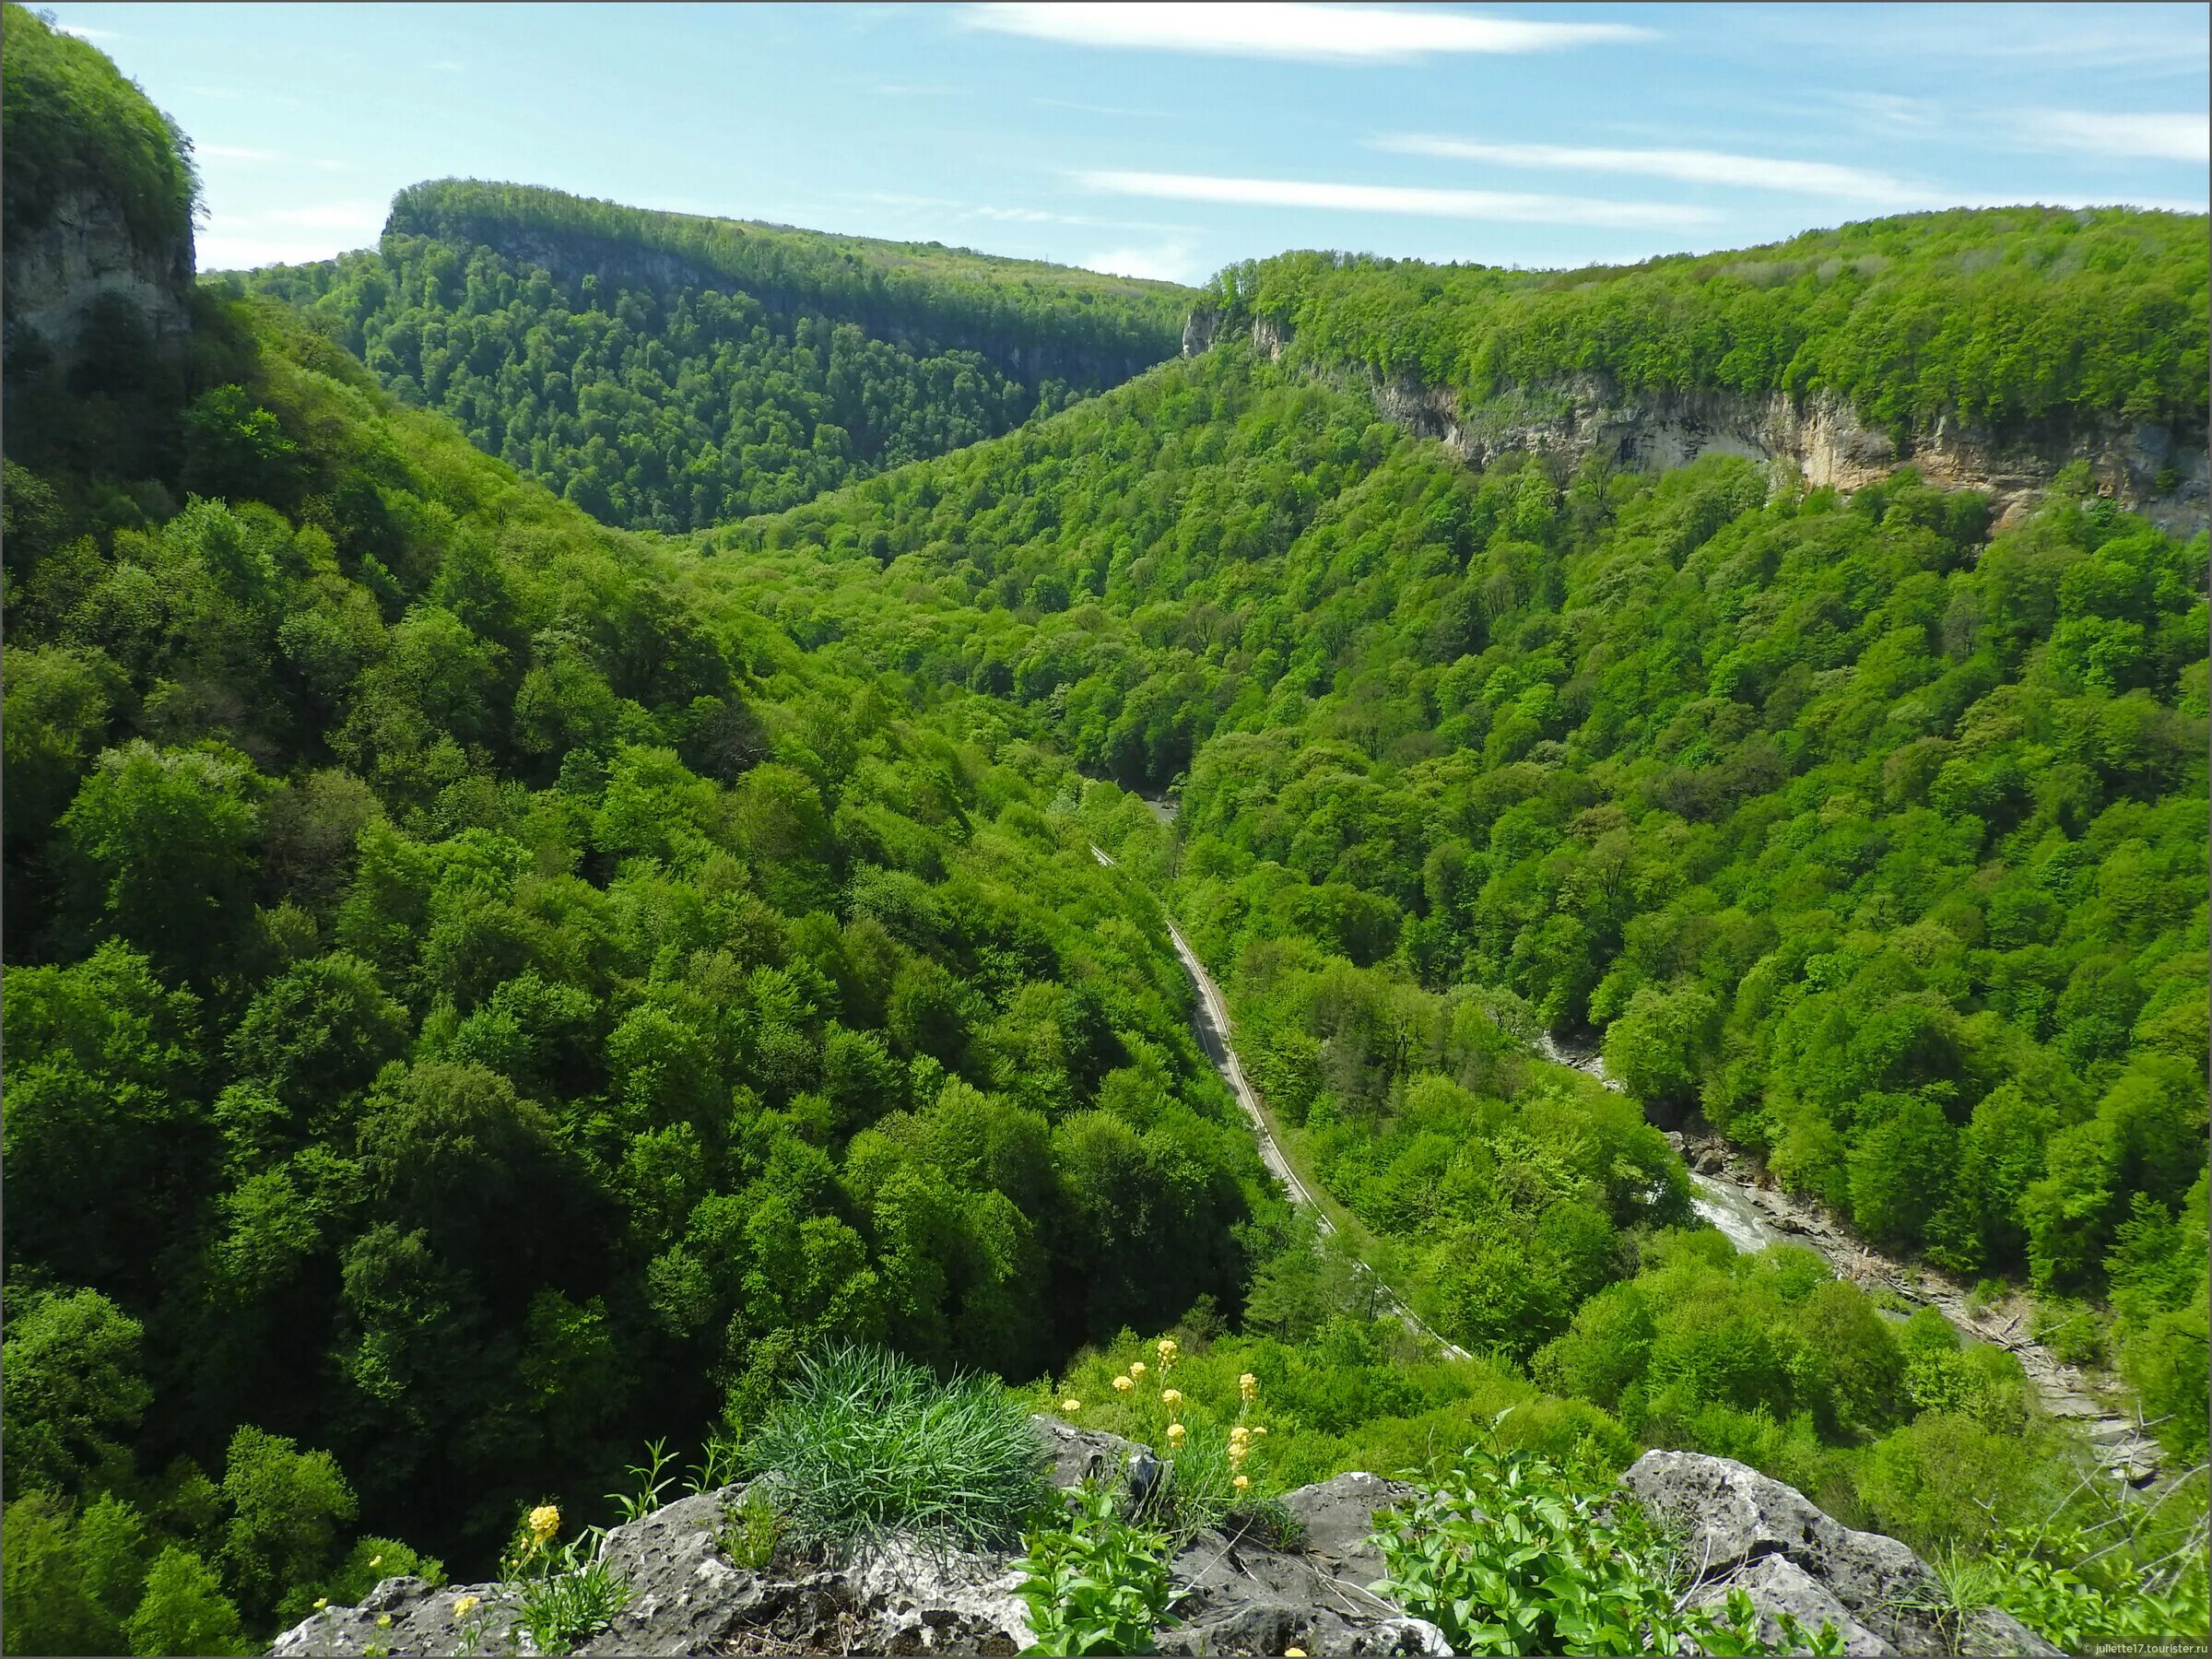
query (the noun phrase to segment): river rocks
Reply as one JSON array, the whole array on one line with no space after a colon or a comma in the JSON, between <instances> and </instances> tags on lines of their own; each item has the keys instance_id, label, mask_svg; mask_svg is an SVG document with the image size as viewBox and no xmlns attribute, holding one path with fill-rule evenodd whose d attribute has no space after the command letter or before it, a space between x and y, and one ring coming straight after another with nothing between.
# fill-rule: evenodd
<instances>
[{"instance_id":1,"label":"river rocks","mask_svg":"<svg viewBox=\"0 0 2212 1659\"><path fill-rule=\"evenodd\" d=\"M1779 1614L1790 1613L1816 1630L1823 1620L1834 1620L1854 1655L1965 1652L2045 1655L2058 1652L2006 1614L1983 1608L1956 1630L1938 1618L1940 1589L1930 1567L1897 1539L1845 1527L1793 1488L1730 1459L1660 1450L1643 1454L1624 1477L1624 1484L1661 1524L1679 1530L1685 1553L1703 1581L1700 1602L1718 1602L1733 1588L1748 1592L1769 1636L1779 1631Z\"/></svg>"}]
</instances>

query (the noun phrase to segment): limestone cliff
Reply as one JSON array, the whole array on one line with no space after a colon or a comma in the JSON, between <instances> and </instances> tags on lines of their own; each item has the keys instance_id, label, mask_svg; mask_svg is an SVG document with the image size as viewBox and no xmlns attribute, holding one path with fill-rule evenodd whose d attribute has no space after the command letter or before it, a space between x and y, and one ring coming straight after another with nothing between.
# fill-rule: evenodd
<instances>
[{"instance_id":1,"label":"limestone cliff","mask_svg":"<svg viewBox=\"0 0 2212 1659\"><path fill-rule=\"evenodd\" d=\"M2087 462L2101 493L2175 534L2191 535L2208 526L2207 458L2204 433L2184 434L2156 425L2044 426L1999 434L1945 420L1900 442L1891 433L1868 426L1846 401L1831 394L1752 395L1724 390L1629 393L1595 375L1475 402L1452 389L1356 371L1385 418L1420 436L1435 439L1477 467L1506 453L1528 450L1570 467L1594 453L1619 466L1663 471L1714 453L1794 465L1811 486L1854 490L1910 464L1933 485L1988 491L2000 524L2031 507L2069 463ZM1219 317L1202 309L1186 321L1182 347L1186 357L1210 348L1220 333ZM1261 317L1249 325L1253 347L1272 359L1282 359L1291 343L1279 324ZM1344 372L1308 359L1308 370L1335 375Z\"/></svg>"},{"instance_id":2,"label":"limestone cliff","mask_svg":"<svg viewBox=\"0 0 2212 1659\"><path fill-rule=\"evenodd\" d=\"M102 301L121 301L135 311L158 341L178 338L189 329L189 302L194 275L194 249L189 227L182 238L151 240L135 234L116 201L88 187L75 191L54 204L43 225L10 239L6 249L5 283L0 288L11 347L20 343L20 331L29 331L67 362L88 346L88 332L104 325Z\"/></svg>"}]
</instances>

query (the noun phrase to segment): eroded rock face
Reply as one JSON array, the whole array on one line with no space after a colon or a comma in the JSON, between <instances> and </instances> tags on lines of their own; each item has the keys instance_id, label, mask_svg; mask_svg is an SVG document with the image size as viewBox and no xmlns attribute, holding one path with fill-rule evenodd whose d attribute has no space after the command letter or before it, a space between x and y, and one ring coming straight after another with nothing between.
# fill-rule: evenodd
<instances>
[{"instance_id":1,"label":"eroded rock face","mask_svg":"<svg viewBox=\"0 0 2212 1659\"><path fill-rule=\"evenodd\" d=\"M2034 507L2062 466L2087 461L2101 492L2174 534L2191 535L2212 523L2212 475L2202 434L2183 434L2157 424L2053 425L2004 436L1947 419L1912 437L1903 451L1890 433L1866 426L1847 401L1830 393L1755 395L1726 391L1627 393L1594 375L1547 387L1517 388L1477 405L1465 402L1453 390L1408 381L1385 382L1369 372L1364 384L1385 418L1418 435L1438 440L1473 466L1510 453L1528 451L1568 468L1593 455L1634 470L1658 472L1683 465L1706 454L1730 454L1796 467L1809 485L1851 492L1910 464L1933 486L1985 490L2000 525ZM1184 355L1208 350L1222 332L1218 314L1201 307L1185 324ZM1262 317L1249 327L1253 348L1273 359L1288 348L1288 330Z\"/></svg>"},{"instance_id":2,"label":"eroded rock face","mask_svg":"<svg viewBox=\"0 0 2212 1659\"><path fill-rule=\"evenodd\" d=\"M2059 1652L2006 1613L1984 1608L1962 1632L1945 1628L1933 1610L1937 1592L1935 1574L1914 1552L1893 1537L1847 1528L1794 1489L1734 1460L1688 1453L1654 1451L1641 1456L1622 1480L1655 1519L1680 1531L1688 1558L1702 1578L1700 1604L1718 1603L1734 1587L1749 1593L1770 1639L1779 1633L1779 1615L1786 1611L1815 1630L1824 1619L1835 1621L1852 1654L1975 1653L2047 1655Z\"/></svg>"},{"instance_id":3,"label":"eroded rock face","mask_svg":"<svg viewBox=\"0 0 2212 1659\"><path fill-rule=\"evenodd\" d=\"M94 192L81 191L63 198L37 230L14 237L6 250L5 288L6 325L12 344L23 330L34 335L66 364L79 353L88 329L96 325L102 302L123 302L134 309L158 341L180 336L190 328L189 301L194 276L193 245L189 234L175 241L149 245L135 239L115 204Z\"/></svg>"}]
</instances>

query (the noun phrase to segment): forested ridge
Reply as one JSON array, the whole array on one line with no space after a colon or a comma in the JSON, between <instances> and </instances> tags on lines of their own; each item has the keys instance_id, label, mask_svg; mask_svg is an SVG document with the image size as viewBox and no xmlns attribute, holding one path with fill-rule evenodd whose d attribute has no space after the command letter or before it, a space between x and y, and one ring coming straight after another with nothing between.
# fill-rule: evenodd
<instances>
[{"instance_id":1,"label":"forested ridge","mask_svg":"<svg viewBox=\"0 0 2212 1659\"><path fill-rule=\"evenodd\" d=\"M805 388L800 335L706 291L592 296L481 247L463 258L439 212L558 214L542 201L433 186L376 255L201 288L182 340L112 330L73 367L10 347L4 489L6 1106L5 1592L10 1652L237 1653L400 1571L481 1575L533 1505L595 1518L644 1441L743 1451L806 1354L853 1339L1004 1377L1088 1424L1157 1435L1139 1359L1187 1347L1186 1387L1266 1404L1261 1495L1351 1467L1393 1472L1497 1435L1603 1482L1650 1444L1742 1457L1849 1521L1994 1571L2037 1629L2135 1633L2111 1608L2201 1630L2206 1427L2206 536L2182 542L2099 500L2078 468L2018 524L1905 474L1846 498L1727 457L1650 477L1507 457L1478 472L1382 420L1368 397L1235 340L951 453L782 485L819 499L676 540L603 524L500 457L559 326L597 383L707 336L752 420L757 371ZM2124 1527L2079 1439L2043 1414L2016 1361L1925 1312L1906 1321L1799 1249L1739 1255L1692 1214L1688 1173L1656 1125L1695 1111L1883 1244L2039 1299L2038 1329L2125 1380L2168 1451L2172 1484ZM1288 1210L1194 1037L1163 905L1223 981L1254 1081L1426 1319L1477 1357L1445 1364L1376 1311L1342 1248ZM834 240L697 221L662 249L842 289L1054 308L1054 281L961 254L837 253ZM51 124L30 153L66 155L76 120L161 121L100 56L8 6L6 102ZM1542 1029L1596 1028L1628 1096L1528 1054ZM969 418L926 376L885 393L919 455ZM443 355L444 392L412 407L380 350L393 327ZM1946 220L1946 260L2004 268L2016 219ZM56 61L98 95L18 102L23 78ZM578 203L571 229L629 236L628 210ZM2045 326L2034 285L2011 289L2023 338ZM191 170L172 153L167 212L189 215ZM1134 791L1180 801L1167 829Z\"/></svg>"},{"instance_id":2,"label":"forested ridge","mask_svg":"<svg viewBox=\"0 0 2212 1659\"><path fill-rule=\"evenodd\" d=\"M1717 457L1655 480L1589 469L1560 481L1519 456L1477 476L1375 419L1371 406L1226 346L1008 439L712 537L712 556L800 641L911 676L1009 697L1087 768L1154 790L1182 779L1173 892L1179 917L1230 989L1249 1065L1280 1112L1306 1125L1329 1185L1422 1264L1436 1322L1453 1340L1529 1355L1572 1318L1606 1242L1529 1231L1492 1172L1528 1162L1471 1147L1473 1102L1420 1086L1426 1072L1464 1070L1472 997L1507 995L1527 1022L1602 1029L1613 1069L1657 1112L1696 1110L1875 1237L1970 1276L2020 1276L2052 1295L2112 1294L2123 1364L2173 1409L2176 1445L2201 1445L2204 1060L2205 538L2183 544L2062 484L2042 513L1993 538L1982 497L1930 490L1909 475L1853 496L1782 489L1750 462Z\"/></svg>"},{"instance_id":3,"label":"forested ridge","mask_svg":"<svg viewBox=\"0 0 2212 1659\"><path fill-rule=\"evenodd\" d=\"M2121 208L1959 209L1865 221L1747 250L1560 272L1530 272L1300 252L1227 268L1208 287L1209 309L1230 327L1263 318L1288 331L1306 358L1453 389L1468 406L1504 397L1543 409L1572 377L1595 376L1626 392L1837 393L1874 425L1924 431L1945 418L2002 430L2039 422L2178 425L2201 440L2207 406L2207 245L2204 216Z\"/></svg>"},{"instance_id":4,"label":"forested ridge","mask_svg":"<svg viewBox=\"0 0 2212 1659\"><path fill-rule=\"evenodd\" d=\"M400 193L379 248L318 265L251 273L249 286L303 306L406 403L450 414L474 441L611 524L677 532L791 505L853 478L997 435L1174 354L1190 295L1186 289L923 244L892 243L635 209L526 187L445 180Z\"/></svg>"}]
</instances>

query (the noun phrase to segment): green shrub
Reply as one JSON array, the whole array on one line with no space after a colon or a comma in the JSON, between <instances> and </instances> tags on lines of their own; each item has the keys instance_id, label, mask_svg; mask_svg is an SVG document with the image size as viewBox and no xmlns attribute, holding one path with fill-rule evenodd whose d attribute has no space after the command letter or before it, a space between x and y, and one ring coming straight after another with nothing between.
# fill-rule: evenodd
<instances>
[{"instance_id":1,"label":"green shrub","mask_svg":"<svg viewBox=\"0 0 2212 1659\"><path fill-rule=\"evenodd\" d=\"M1471 1448L1447 1479L1421 1491L1405 1508L1380 1517L1377 1539L1388 1573L1372 1590L1440 1627L1455 1653L1477 1654L1624 1654L1681 1652L1684 1640L1714 1653L1767 1653L1778 1651L1758 1634L1756 1610L1740 1591L1717 1608L1682 1609L1684 1584L1666 1542L1610 1483L1525 1452L1493 1446ZM1841 1637L1831 1623L1812 1635L1786 1615L1779 1621L1785 1644L1821 1653L1841 1653Z\"/></svg>"},{"instance_id":2,"label":"green shrub","mask_svg":"<svg viewBox=\"0 0 2212 1659\"><path fill-rule=\"evenodd\" d=\"M1125 1654L1151 1652L1154 1630L1168 1618L1173 1595L1169 1570L1173 1547L1165 1533L1128 1524L1117 1514L1112 1488L1087 1482L1073 1515L1033 1530L1026 1537L1027 1554L1015 1567L1027 1575L1019 1592L1028 1606L1036 1641L1025 1653L1048 1655Z\"/></svg>"},{"instance_id":3,"label":"green shrub","mask_svg":"<svg viewBox=\"0 0 2212 1659\"><path fill-rule=\"evenodd\" d=\"M880 1349L841 1344L824 1347L799 1359L792 1382L744 1448L750 1472L775 1480L778 1499L801 1532L815 1541L848 1547L891 1530L904 1530L978 1547L1013 1538L1044 1496L1041 1450L1022 1411L994 1377L961 1374L942 1382L923 1367Z\"/></svg>"}]
</instances>

